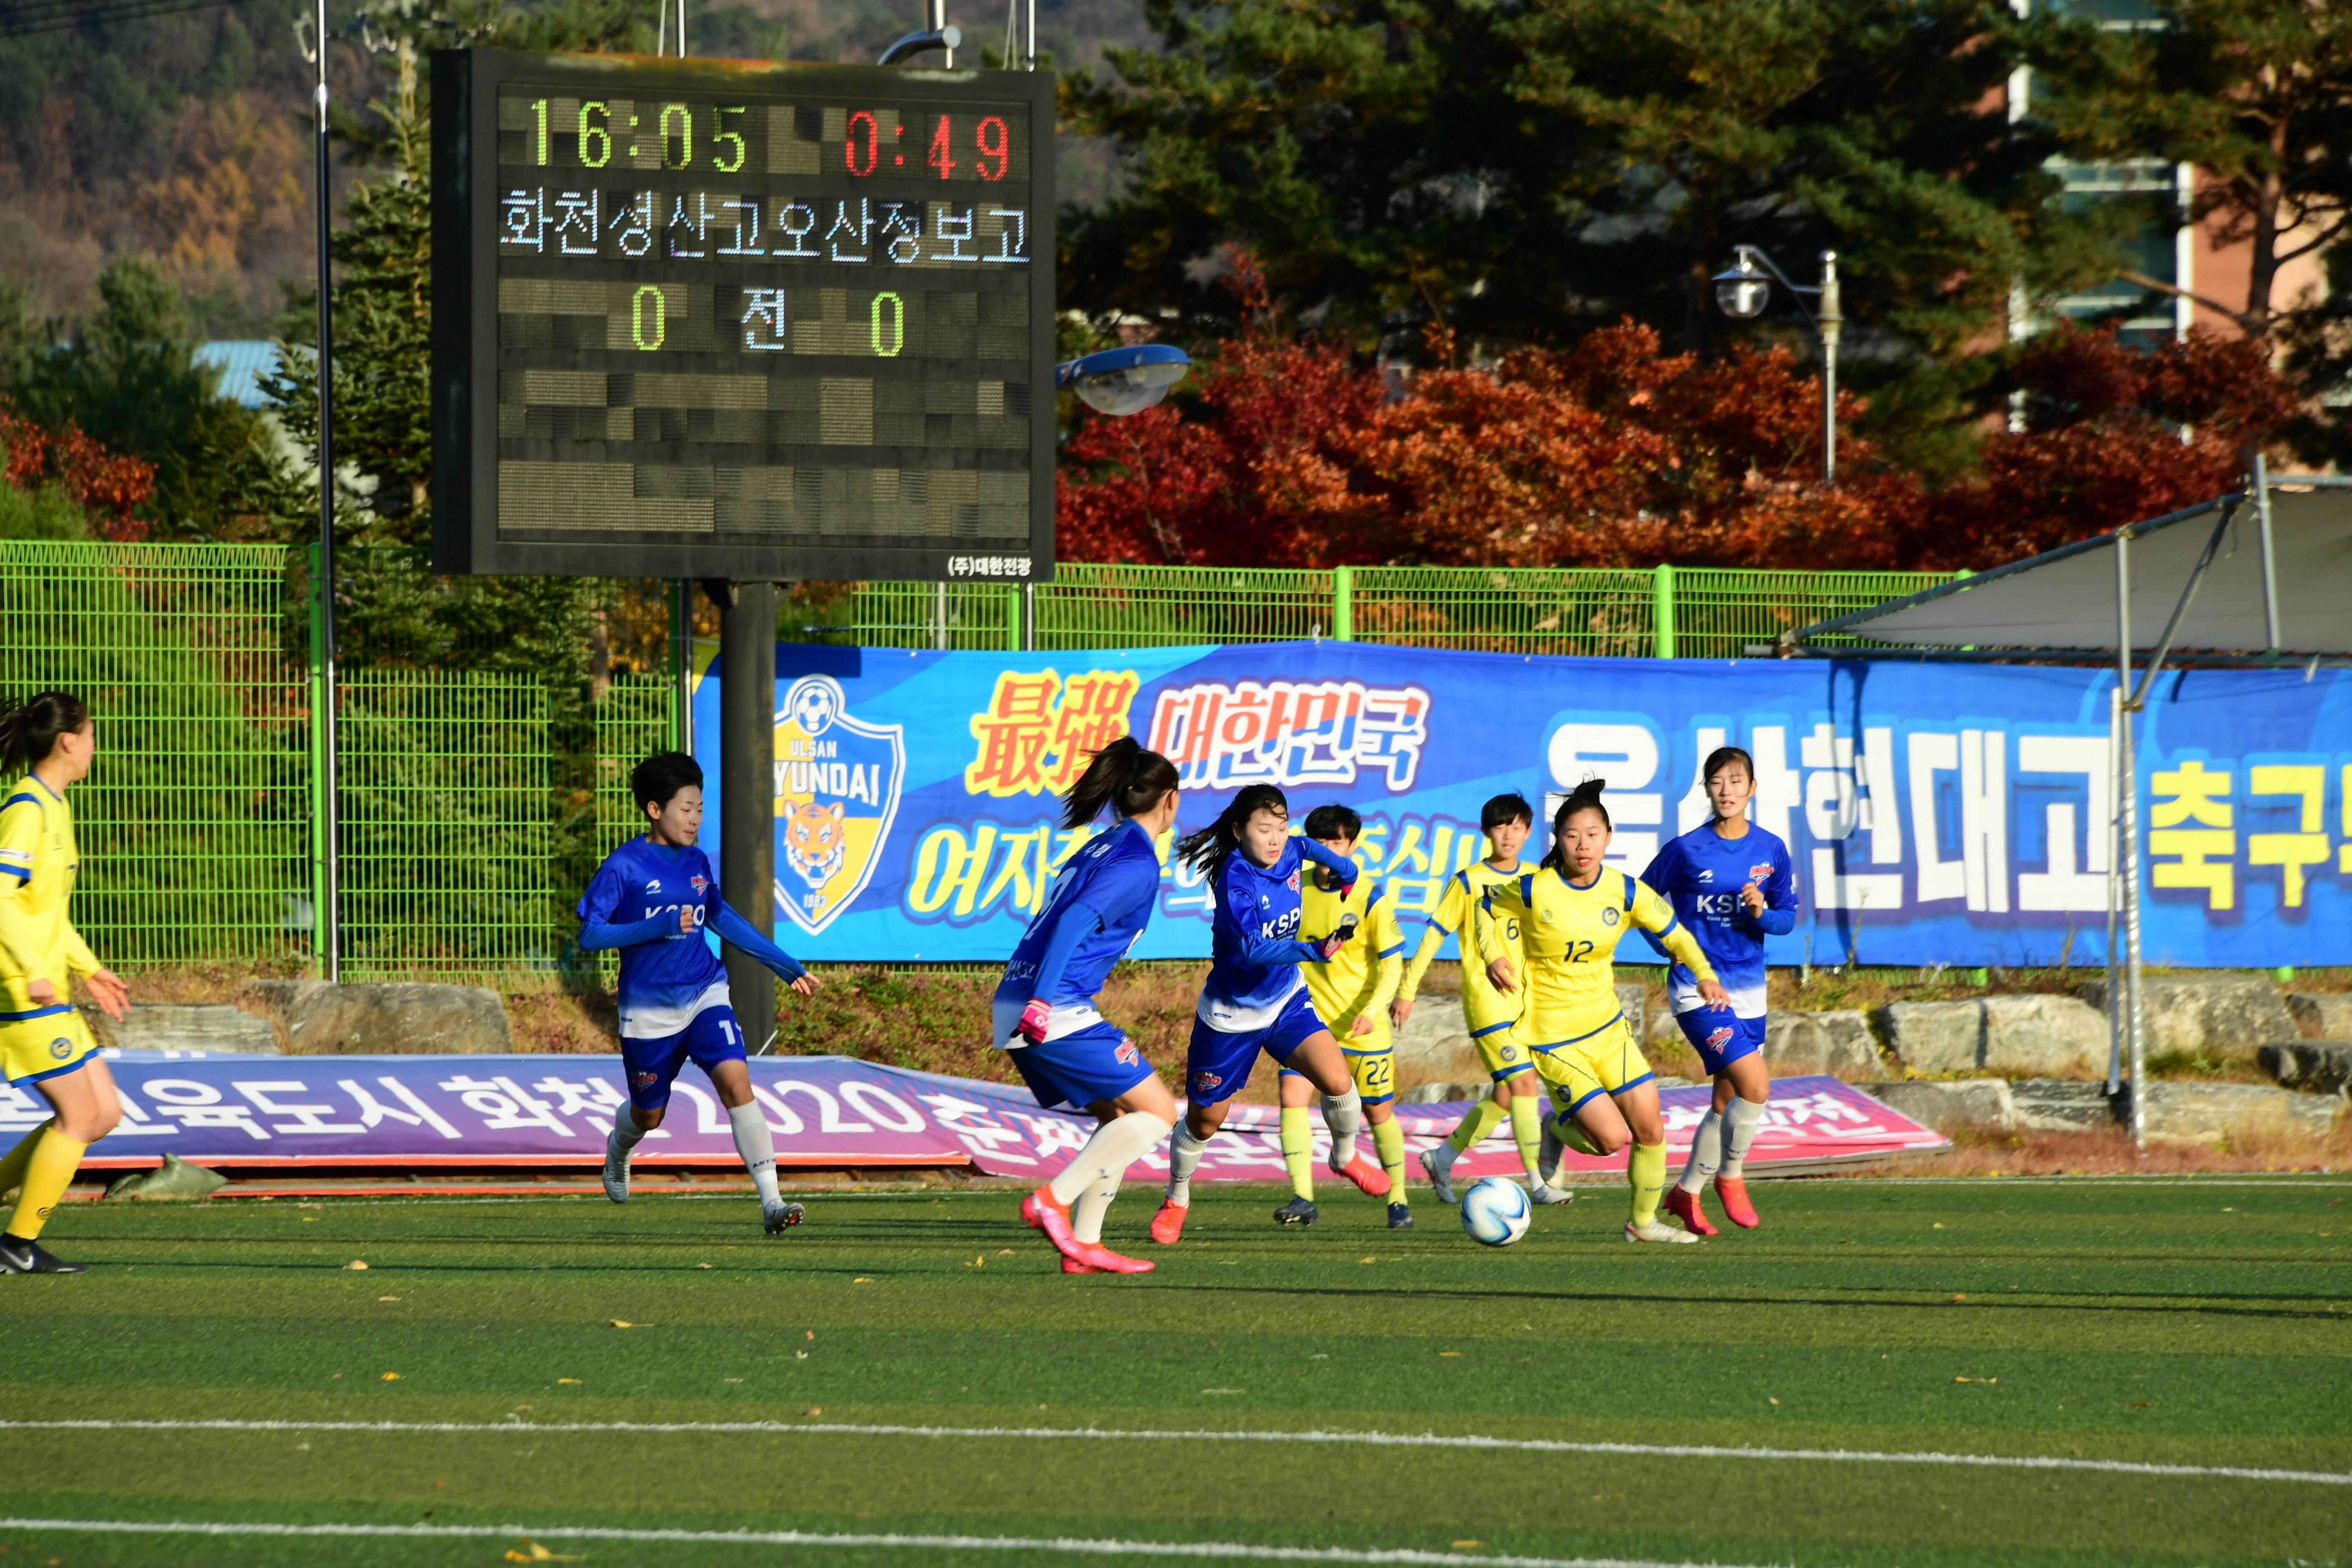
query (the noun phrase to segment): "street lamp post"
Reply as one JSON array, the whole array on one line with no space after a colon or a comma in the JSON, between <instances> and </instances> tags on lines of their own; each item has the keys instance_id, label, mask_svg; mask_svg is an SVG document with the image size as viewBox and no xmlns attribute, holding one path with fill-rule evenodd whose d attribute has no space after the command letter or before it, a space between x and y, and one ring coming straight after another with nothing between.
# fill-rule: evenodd
<instances>
[{"instance_id":1,"label":"street lamp post","mask_svg":"<svg viewBox=\"0 0 2352 1568\"><path fill-rule=\"evenodd\" d=\"M1713 279L1717 307L1734 319L1751 320L1760 315L1769 302L1771 281L1777 280L1790 295L1817 339L1822 364L1822 476L1825 486L1834 485L1836 469L1836 366L1842 330L1842 314L1834 250L1820 252L1821 281L1817 288L1795 285L1759 247L1737 246L1734 265ZM1817 296L1818 309L1807 309L1806 295Z\"/></svg>"}]
</instances>

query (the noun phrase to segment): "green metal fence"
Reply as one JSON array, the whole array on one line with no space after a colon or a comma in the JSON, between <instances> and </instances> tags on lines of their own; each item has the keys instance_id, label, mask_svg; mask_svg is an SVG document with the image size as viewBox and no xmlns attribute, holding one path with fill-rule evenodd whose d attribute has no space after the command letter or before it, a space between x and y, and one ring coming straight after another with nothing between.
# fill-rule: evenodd
<instances>
[{"instance_id":1,"label":"green metal fence","mask_svg":"<svg viewBox=\"0 0 2352 1568\"><path fill-rule=\"evenodd\" d=\"M101 721L100 760L74 802L84 857L75 920L109 963L132 968L218 961L308 965L323 842L321 758L312 715L324 690L303 553L260 546L0 542L0 693L14 697L53 685L86 694ZM346 665L338 682L339 925L347 979L447 978L568 970L572 906L595 859L636 826L627 774L635 759L677 742L677 682L670 673L621 674L592 689L583 653L578 672ZM1055 650L1330 637L1386 644L1551 654L1738 658L1785 630L1948 580L1942 574L1358 567L1319 571L1064 564L1049 585L886 584L803 585L779 621L782 637L893 647Z\"/></svg>"},{"instance_id":2,"label":"green metal fence","mask_svg":"<svg viewBox=\"0 0 2352 1568\"><path fill-rule=\"evenodd\" d=\"M76 925L109 962L132 966L261 956L306 948L310 920L307 860L309 686L306 671L280 651L286 552L242 545L127 546L14 541L0 542L0 690L16 700L50 687L82 694L97 715L101 760L72 799L83 858L75 907Z\"/></svg>"},{"instance_id":3,"label":"green metal fence","mask_svg":"<svg viewBox=\"0 0 2352 1568\"><path fill-rule=\"evenodd\" d=\"M1402 645L1549 655L1737 658L1769 647L1782 632L1948 582L1952 574L1822 573L1679 568L1513 569L1357 566L1321 570L1211 568L1061 563L1053 582L1034 586L875 583L801 590L783 618L784 637L871 647L1043 650L1327 638Z\"/></svg>"}]
</instances>

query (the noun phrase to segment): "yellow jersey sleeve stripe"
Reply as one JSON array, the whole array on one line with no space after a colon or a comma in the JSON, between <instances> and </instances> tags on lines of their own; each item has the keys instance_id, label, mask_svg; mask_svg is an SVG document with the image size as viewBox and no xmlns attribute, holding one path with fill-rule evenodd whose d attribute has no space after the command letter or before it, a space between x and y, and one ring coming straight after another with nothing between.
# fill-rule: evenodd
<instances>
[{"instance_id":1,"label":"yellow jersey sleeve stripe","mask_svg":"<svg viewBox=\"0 0 2352 1568\"><path fill-rule=\"evenodd\" d=\"M33 875L31 867L22 867L12 864L0 863L0 873L16 877L21 880L29 881Z\"/></svg>"},{"instance_id":2,"label":"yellow jersey sleeve stripe","mask_svg":"<svg viewBox=\"0 0 2352 1568\"><path fill-rule=\"evenodd\" d=\"M1405 944L1400 942L1395 944L1380 952L1377 956L1382 960L1401 954L1404 952Z\"/></svg>"},{"instance_id":3,"label":"yellow jersey sleeve stripe","mask_svg":"<svg viewBox=\"0 0 2352 1568\"><path fill-rule=\"evenodd\" d=\"M5 802L0 802L0 811L21 804L29 804L39 809L43 804L39 796L29 793L19 793L7 797Z\"/></svg>"}]
</instances>

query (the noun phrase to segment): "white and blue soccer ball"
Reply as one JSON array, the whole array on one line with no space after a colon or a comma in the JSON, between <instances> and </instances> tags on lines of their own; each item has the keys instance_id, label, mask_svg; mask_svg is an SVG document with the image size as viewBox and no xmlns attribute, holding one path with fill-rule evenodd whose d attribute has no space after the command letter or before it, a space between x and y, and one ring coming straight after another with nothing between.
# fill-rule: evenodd
<instances>
[{"instance_id":1,"label":"white and blue soccer ball","mask_svg":"<svg viewBox=\"0 0 2352 1568\"><path fill-rule=\"evenodd\" d=\"M1474 1183L1463 1194L1459 1205L1462 1226L1471 1238L1486 1246L1497 1247L1511 1245L1526 1234L1531 1221L1532 1206L1527 1191L1517 1184L1499 1176L1489 1176Z\"/></svg>"},{"instance_id":2,"label":"white and blue soccer ball","mask_svg":"<svg viewBox=\"0 0 2352 1568\"><path fill-rule=\"evenodd\" d=\"M796 721L807 737L814 738L824 733L840 714L844 706L843 693L837 683L827 676L806 676L798 680L788 692L778 720Z\"/></svg>"}]
</instances>

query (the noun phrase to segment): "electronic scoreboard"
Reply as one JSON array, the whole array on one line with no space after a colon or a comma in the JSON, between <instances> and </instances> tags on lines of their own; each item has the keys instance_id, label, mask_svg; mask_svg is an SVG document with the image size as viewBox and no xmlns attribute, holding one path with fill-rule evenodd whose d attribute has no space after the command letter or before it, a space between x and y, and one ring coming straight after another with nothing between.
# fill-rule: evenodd
<instances>
[{"instance_id":1,"label":"electronic scoreboard","mask_svg":"<svg viewBox=\"0 0 2352 1568\"><path fill-rule=\"evenodd\" d=\"M440 572L688 577L753 582L850 578L1047 580L1053 574L1053 80L1049 74L451 51L433 57L435 563Z\"/></svg>"}]
</instances>

